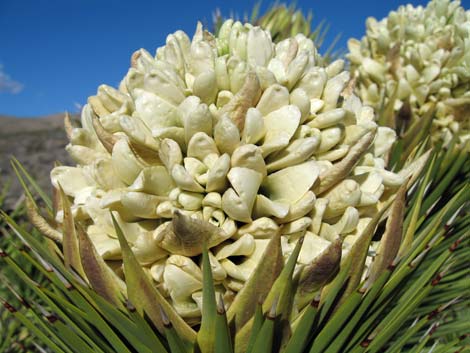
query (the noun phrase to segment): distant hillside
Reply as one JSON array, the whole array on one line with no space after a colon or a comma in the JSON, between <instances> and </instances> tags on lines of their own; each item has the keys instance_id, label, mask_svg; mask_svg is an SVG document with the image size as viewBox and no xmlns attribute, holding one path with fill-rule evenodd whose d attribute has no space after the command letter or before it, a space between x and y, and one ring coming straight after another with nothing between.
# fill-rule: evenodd
<instances>
[{"instance_id":1,"label":"distant hillside","mask_svg":"<svg viewBox=\"0 0 470 353\"><path fill-rule=\"evenodd\" d=\"M53 166L55 161L59 161L64 164L72 163L64 148L67 143L67 138L63 129L63 115L58 114L45 117L35 118L22 118L0 115L0 191L6 182L11 181L11 189L7 198L6 207L11 208L21 195L22 191L21 187L17 181L10 164L10 160L12 156L16 157L34 177L38 180L40 185L47 191L50 192L49 172Z\"/></svg>"}]
</instances>

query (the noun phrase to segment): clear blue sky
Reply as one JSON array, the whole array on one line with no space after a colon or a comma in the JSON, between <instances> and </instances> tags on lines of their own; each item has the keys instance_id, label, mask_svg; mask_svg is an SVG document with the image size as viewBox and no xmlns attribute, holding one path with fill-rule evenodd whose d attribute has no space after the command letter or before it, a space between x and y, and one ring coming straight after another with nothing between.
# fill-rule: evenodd
<instances>
[{"instance_id":1,"label":"clear blue sky","mask_svg":"<svg viewBox=\"0 0 470 353\"><path fill-rule=\"evenodd\" d=\"M167 34L181 28L192 36L197 20L210 25L213 11L218 7L226 17L235 12L241 15L249 13L255 2L246 0L230 1L190 1L185 0L169 1L67 0L0 0L0 114L14 115L22 117L46 115L65 111L76 112L78 106L85 103L88 96L93 94L100 83L116 86L128 70L130 54L142 47L154 53L156 48L163 45ZM338 46L345 47L348 37L360 37L364 34L365 20L368 16L382 18L406 0L297 0L298 6L305 11L312 10L314 14L314 24L324 19L331 25L327 43L339 33L343 34ZM270 1L264 0L261 9L264 10L270 5ZM410 0L414 5L425 4L423 0ZM470 0L463 0L463 5L467 8Z\"/></svg>"}]
</instances>

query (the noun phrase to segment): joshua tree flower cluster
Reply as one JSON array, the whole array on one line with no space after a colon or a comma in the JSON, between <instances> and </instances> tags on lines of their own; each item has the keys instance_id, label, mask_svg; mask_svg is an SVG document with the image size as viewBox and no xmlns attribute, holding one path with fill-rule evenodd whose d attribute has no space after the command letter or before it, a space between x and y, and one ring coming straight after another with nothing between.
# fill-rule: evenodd
<instances>
[{"instance_id":1,"label":"joshua tree flower cluster","mask_svg":"<svg viewBox=\"0 0 470 353\"><path fill-rule=\"evenodd\" d=\"M303 242L297 265L301 278L308 278L309 266L323 251L337 249L337 259L347 250L383 204L405 182L405 173L393 173L385 169L385 158L396 137L394 130L376 125L373 108L364 105L354 94L349 72L343 71L344 61L337 60L325 67L311 40L300 34L274 45L269 32L257 27L228 20L222 25L217 38L198 25L192 40L180 30L167 37L166 45L158 49L155 56L141 49L132 56L131 67L118 88L102 85L83 109L80 128L67 121L67 131L70 141L67 149L77 163L77 167L57 166L51 173L52 182L73 200L72 210L75 220L83 222L98 253L121 275L121 251L109 212L114 214L125 233L135 255L159 289L183 317L197 321L200 316L202 276L199 264L203 243L207 245L217 292L222 293L228 306L257 265L270 239L280 234L284 258L288 257L301 237ZM62 222L63 213L59 211L57 221Z\"/></svg>"},{"instance_id":2,"label":"joshua tree flower cluster","mask_svg":"<svg viewBox=\"0 0 470 353\"><path fill-rule=\"evenodd\" d=\"M397 123L390 118L387 124L405 131L413 123L420 124L422 129L426 124L424 117L433 118L431 131L434 140L443 139L447 144L454 135L460 135L460 139L464 141L470 139L470 12L461 7L459 1L433 0L426 7L407 5L401 6L395 11L390 12L389 16L379 21L373 18L368 18L366 35L359 41L355 39L349 40L349 59L358 84L358 93L364 103L373 107L378 111L389 110L393 116L398 115Z\"/></svg>"}]
</instances>

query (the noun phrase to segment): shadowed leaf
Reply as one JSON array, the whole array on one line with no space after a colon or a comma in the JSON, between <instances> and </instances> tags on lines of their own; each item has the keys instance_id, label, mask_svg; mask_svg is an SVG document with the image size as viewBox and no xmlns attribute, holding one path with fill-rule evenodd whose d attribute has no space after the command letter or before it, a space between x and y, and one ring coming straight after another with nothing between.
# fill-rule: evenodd
<instances>
[{"instance_id":1,"label":"shadowed leaf","mask_svg":"<svg viewBox=\"0 0 470 353\"><path fill-rule=\"evenodd\" d=\"M280 232L277 232L271 239L264 252L263 256L253 273L235 298L227 313L228 321L234 323L237 332L254 314L257 303L264 301L269 291L282 269L283 261L280 239Z\"/></svg>"},{"instance_id":2,"label":"shadowed leaf","mask_svg":"<svg viewBox=\"0 0 470 353\"><path fill-rule=\"evenodd\" d=\"M233 347L231 342L230 331L229 329L222 295L220 295L219 300L217 304L217 314L215 322L215 332L218 332L215 336L214 351L216 352L233 353Z\"/></svg>"},{"instance_id":3,"label":"shadowed leaf","mask_svg":"<svg viewBox=\"0 0 470 353\"><path fill-rule=\"evenodd\" d=\"M141 314L146 313L158 329L160 333L165 334L164 324L160 310L160 307L167 315L172 326L184 342L187 350L192 345L196 338L195 332L182 319L154 286L151 281L143 271L141 266L135 257L119 225L111 213L117 236L119 240L123 258L125 275L127 287L127 293L130 300Z\"/></svg>"},{"instance_id":4,"label":"shadowed leaf","mask_svg":"<svg viewBox=\"0 0 470 353\"><path fill-rule=\"evenodd\" d=\"M79 249L82 266L88 280L92 288L110 302L119 307L123 307L121 300L122 299L120 287L117 281L117 278L98 253L88 235L82 226L78 225L77 229L77 233L79 241Z\"/></svg>"},{"instance_id":5,"label":"shadowed leaf","mask_svg":"<svg viewBox=\"0 0 470 353\"><path fill-rule=\"evenodd\" d=\"M368 279L372 284L388 266L391 265L397 254L402 240L403 226L403 221L405 209L407 184L406 181L400 188L397 193L394 201L391 207L391 211L388 219L387 220L385 232L382 237L377 253L371 265L368 277Z\"/></svg>"},{"instance_id":6,"label":"shadowed leaf","mask_svg":"<svg viewBox=\"0 0 470 353\"><path fill-rule=\"evenodd\" d=\"M297 289L296 301L299 308L301 308L306 304L313 300L317 291L335 276L338 270L341 259L342 244L342 240L338 237L335 241L328 246L323 252L301 270L299 282Z\"/></svg>"},{"instance_id":7,"label":"shadowed leaf","mask_svg":"<svg viewBox=\"0 0 470 353\"><path fill-rule=\"evenodd\" d=\"M350 262L351 264L349 272L349 281L338 305L341 305L345 298L357 288L361 280L369 247L379 222L384 214L388 209L392 201L388 201L374 216L356 240L348 254L343 258L342 263ZM323 299L323 292L322 297Z\"/></svg>"},{"instance_id":8,"label":"shadowed leaf","mask_svg":"<svg viewBox=\"0 0 470 353\"><path fill-rule=\"evenodd\" d=\"M202 317L201 326L197 336L197 341L202 353L209 353L214 350L215 338L214 333L216 321L217 309L216 311L215 292L213 282L212 272L207 248L204 248L202 265L203 269L203 294Z\"/></svg>"},{"instance_id":9,"label":"shadowed leaf","mask_svg":"<svg viewBox=\"0 0 470 353\"><path fill-rule=\"evenodd\" d=\"M59 193L64 215L63 218L63 238L62 242L65 266L73 268L78 274L85 278L85 276L81 261L80 260L80 256L78 240L75 228L75 224L71 210L70 203L62 187L59 184Z\"/></svg>"}]
</instances>

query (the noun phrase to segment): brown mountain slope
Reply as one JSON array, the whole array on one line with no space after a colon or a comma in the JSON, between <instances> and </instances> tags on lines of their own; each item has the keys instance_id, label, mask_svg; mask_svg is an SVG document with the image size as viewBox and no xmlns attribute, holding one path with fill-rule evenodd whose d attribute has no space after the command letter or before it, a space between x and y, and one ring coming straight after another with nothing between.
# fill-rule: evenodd
<instances>
[{"instance_id":1,"label":"brown mountain slope","mask_svg":"<svg viewBox=\"0 0 470 353\"><path fill-rule=\"evenodd\" d=\"M67 138L63 129L63 115L58 114L45 117L37 118L19 118L8 116L0 115L0 191L6 183L11 182L11 188L6 200L5 208L12 208L15 203L22 195L22 191L21 187L17 181L10 163L11 156L16 157L47 192L50 192L49 173L55 161L59 161L64 164L72 163L69 158L64 148L67 143Z\"/></svg>"}]
</instances>

